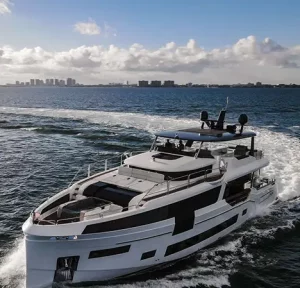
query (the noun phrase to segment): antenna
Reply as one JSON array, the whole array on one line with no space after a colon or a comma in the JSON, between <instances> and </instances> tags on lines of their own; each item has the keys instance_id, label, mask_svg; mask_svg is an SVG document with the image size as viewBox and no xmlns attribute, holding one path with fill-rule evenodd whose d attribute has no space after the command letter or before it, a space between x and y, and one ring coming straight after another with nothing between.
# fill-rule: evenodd
<instances>
[{"instance_id":1,"label":"antenna","mask_svg":"<svg viewBox=\"0 0 300 288\"><path fill-rule=\"evenodd\" d=\"M227 110L228 105L229 101L229 97L227 97L226 105L225 110Z\"/></svg>"}]
</instances>

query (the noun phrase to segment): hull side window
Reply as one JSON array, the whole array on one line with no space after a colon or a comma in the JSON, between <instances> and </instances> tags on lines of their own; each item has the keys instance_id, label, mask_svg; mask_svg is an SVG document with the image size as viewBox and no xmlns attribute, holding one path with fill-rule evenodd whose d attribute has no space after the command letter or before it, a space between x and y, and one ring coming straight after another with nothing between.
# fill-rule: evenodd
<instances>
[{"instance_id":1,"label":"hull side window","mask_svg":"<svg viewBox=\"0 0 300 288\"><path fill-rule=\"evenodd\" d=\"M142 260L143 260L154 257L156 253L156 250L151 250L153 251L149 251L142 254L141 259Z\"/></svg>"},{"instance_id":2,"label":"hull side window","mask_svg":"<svg viewBox=\"0 0 300 288\"><path fill-rule=\"evenodd\" d=\"M236 223L238 218L238 214L210 229L206 231L187 239L183 241L178 242L167 247L167 249L164 256L168 256L181 251L188 248L200 243L201 242L215 235L229 227Z\"/></svg>"},{"instance_id":3,"label":"hull side window","mask_svg":"<svg viewBox=\"0 0 300 288\"><path fill-rule=\"evenodd\" d=\"M248 196L251 191L250 187L251 183L251 174L248 174L244 176L234 180L227 183L224 194L223 198L226 202L232 206L236 205L238 203L245 201L248 197Z\"/></svg>"},{"instance_id":4,"label":"hull side window","mask_svg":"<svg viewBox=\"0 0 300 288\"><path fill-rule=\"evenodd\" d=\"M130 245L125 246L119 247L107 249L92 251L91 251L89 255L89 259L96 258L111 256L125 253L129 252L130 248Z\"/></svg>"}]
</instances>

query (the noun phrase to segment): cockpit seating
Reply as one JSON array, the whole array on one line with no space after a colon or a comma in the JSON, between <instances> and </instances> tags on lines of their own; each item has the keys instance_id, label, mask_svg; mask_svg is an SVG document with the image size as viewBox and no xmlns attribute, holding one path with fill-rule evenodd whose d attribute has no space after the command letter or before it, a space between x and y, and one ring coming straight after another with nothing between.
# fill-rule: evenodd
<instances>
[{"instance_id":1,"label":"cockpit seating","mask_svg":"<svg viewBox=\"0 0 300 288\"><path fill-rule=\"evenodd\" d=\"M57 218L60 219L75 218L80 216L80 212L83 210L90 210L96 208L96 207L100 207L108 203L108 202L101 199L96 198L92 197L88 197L83 199L70 201L70 202L63 204L60 205L57 210Z\"/></svg>"}]
</instances>

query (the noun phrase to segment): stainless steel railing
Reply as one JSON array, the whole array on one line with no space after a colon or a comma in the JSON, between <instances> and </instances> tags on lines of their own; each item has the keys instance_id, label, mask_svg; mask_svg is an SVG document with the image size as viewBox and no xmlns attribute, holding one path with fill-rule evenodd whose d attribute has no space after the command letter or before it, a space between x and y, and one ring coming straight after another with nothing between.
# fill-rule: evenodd
<instances>
[{"instance_id":1,"label":"stainless steel railing","mask_svg":"<svg viewBox=\"0 0 300 288\"><path fill-rule=\"evenodd\" d=\"M207 169L203 170L188 174L178 177L169 179L159 184L154 186L146 192L146 193L143 198L139 201L138 206L139 206L142 201L145 201L145 198L151 194L151 196L153 195L162 194L162 196L166 194L169 194L175 192L179 189L185 187L187 188L198 183L205 182L209 182L209 179L213 181L221 178L226 171L227 170L220 170L220 168L216 168L212 169ZM171 186L172 182L176 182L180 181L180 179L186 180L185 182L178 185ZM162 186L163 188L154 192L153 191L154 189L158 187L158 186ZM204 173L205 174L198 176L200 177L192 177L202 172L203 171ZM213 171L217 171L219 173L213 173ZM195 181L191 181L191 179L195 179Z\"/></svg>"},{"instance_id":2,"label":"stainless steel railing","mask_svg":"<svg viewBox=\"0 0 300 288\"><path fill-rule=\"evenodd\" d=\"M86 164L79 168L70 182L68 186L68 188L77 180L81 180L78 177L82 171L87 177L89 177L104 171L118 167L124 164L124 160L129 157L145 152L146 151L128 151L114 157L109 158L94 162L93 164Z\"/></svg>"}]
</instances>

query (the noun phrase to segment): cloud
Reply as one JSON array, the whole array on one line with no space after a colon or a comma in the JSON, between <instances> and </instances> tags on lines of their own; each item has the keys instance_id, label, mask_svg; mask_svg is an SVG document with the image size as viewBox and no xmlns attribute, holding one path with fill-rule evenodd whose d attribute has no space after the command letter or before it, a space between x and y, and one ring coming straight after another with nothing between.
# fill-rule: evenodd
<instances>
[{"instance_id":1,"label":"cloud","mask_svg":"<svg viewBox=\"0 0 300 288\"><path fill-rule=\"evenodd\" d=\"M12 4L10 0L0 0L0 14L12 13L11 12L11 10L9 8L10 4L11 6Z\"/></svg>"},{"instance_id":2,"label":"cloud","mask_svg":"<svg viewBox=\"0 0 300 288\"><path fill-rule=\"evenodd\" d=\"M79 22L74 25L74 30L80 33L80 34L89 35L99 35L101 32L101 28L98 26L94 20L90 18L87 22Z\"/></svg>"},{"instance_id":3,"label":"cloud","mask_svg":"<svg viewBox=\"0 0 300 288\"><path fill-rule=\"evenodd\" d=\"M65 77L72 76L87 83L101 83L124 80L136 81L142 78L149 79L173 79L180 83L191 81L199 83L230 83L258 81L273 83L282 82L294 82L299 83L300 75L300 46L285 47L268 38L258 41L253 35L239 40L231 46L209 50L205 50L192 39L184 45L178 45L174 42L170 42L157 49L148 49L140 44L136 43L127 48L122 48L112 45L107 47L101 46L81 46L70 50L57 52L47 51L39 47L16 50L8 46L0 47L0 79L14 80L11 75L27 77L31 75L35 77Z\"/></svg>"}]
</instances>

